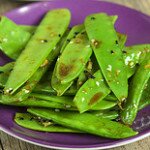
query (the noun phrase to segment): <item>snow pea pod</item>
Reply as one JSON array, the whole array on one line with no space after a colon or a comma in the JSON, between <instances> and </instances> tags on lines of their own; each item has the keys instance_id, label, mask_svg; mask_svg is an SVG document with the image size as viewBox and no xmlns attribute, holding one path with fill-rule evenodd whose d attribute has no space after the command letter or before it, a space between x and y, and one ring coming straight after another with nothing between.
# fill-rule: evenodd
<instances>
[{"instance_id":1,"label":"snow pea pod","mask_svg":"<svg viewBox=\"0 0 150 150\"><path fill-rule=\"evenodd\" d=\"M149 79L147 84L143 91L140 101L138 109L139 107L139 111L140 110L149 105L150 105L150 79Z\"/></svg>"},{"instance_id":2,"label":"snow pea pod","mask_svg":"<svg viewBox=\"0 0 150 150\"><path fill-rule=\"evenodd\" d=\"M23 48L24 48L31 36L32 35L28 32L24 30L17 25L12 21L6 17L2 16L1 18L0 16L0 48L2 51L3 52L8 56L13 59L16 59L21 52Z\"/></svg>"},{"instance_id":3,"label":"snow pea pod","mask_svg":"<svg viewBox=\"0 0 150 150\"><path fill-rule=\"evenodd\" d=\"M52 110L43 109L31 108L27 110L32 114L48 119L50 119L59 124L63 126L68 127L92 134L104 137L116 139L120 139L129 137L137 135L137 132L134 131L130 128L124 125L117 122L111 121L108 119L107 119L86 113L81 114L74 112L63 112L65 111L56 112Z\"/></svg>"},{"instance_id":4,"label":"snow pea pod","mask_svg":"<svg viewBox=\"0 0 150 150\"><path fill-rule=\"evenodd\" d=\"M73 26L66 39L61 49L60 53L62 53L65 48L72 39L84 29L84 25L80 24L81 25L77 25Z\"/></svg>"},{"instance_id":5,"label":"snow pea pod","mask_svg":"<svg viewBox=\"0 0 150 150\"><path fill-rule=\"evenodd\" d=\"M127 98L128 92L127 73L125 65L123 59L122 51L120 46L118 43L119 38L118 40L117 34L112 23L109 19L109 18L110 17L103 13L99 13L101 14L93 14L86 17L85 22L85 28L92 46L94 52L102 72L109 86L113 92L120 102L121 102Z\"/></svg>"},{"instance_id":6,"label":"snow pea pod","mask_svg":"<svg viewBox=\"0 0 150 150\"><path fill-rule=\"evenodd\" d=\"M111 92L109 88L105 82L102 75L100 71L98 71L92 76L94 76L94 80L93 78L88 79L81 87L77 92L77 93L74 98L74 101L77 107L80 112L81 113L82 113L90 109L100 101L103 99Z\"/></svg>"},{"instance_id":7,"label":"snow pea pod","mask_svg":"<svg viewBox=\"0 0 150 150\"><path fill-rule=\"evenodd\" d=\"M15 122L19 125L26 128L38 131L53 132L67 132L76 133L80 133L80 131L75 130L67 128L54 124L55 123L50 120L42 120L42 117L40 121L40 119L36 119L36 117L28 113L16 113L14 119Z\"/></svg>"},{"instance_id":8,"label":"snow pea pod","mask_svg":"<svg viewBox=\"0 0 150 150\"><path fill-rule=\"evenodd\" d=\"M72 81L79 76L79 75L83 70L90 57L92 53L92 50L90 46L89 41L85 32L81 33L80 33L73 39L71 41L66 47L60 57L58 61L57 67L56 70L56 74L57 78L62 82L60 83L64 84ZM68 56L69 53L69 58Z\"/></svg>"},{"instance_id":9,"label":"snow pea pod","mask_svg":"<svg viewBox=\"0 0 150 150\"><path fill-rule=\"evenodd\" d=\"M144 91L145 86L147 83L150 76L150 53L148 53L144 60L138 68L133 77L129 87L129 94L128 98L126 102L123 110L121 116L122 121L126 124L132 125L133 122L137 114L140 100L142 95L143 89Z\"/></svg>"},{"instance_id":10,"label":"snow pea pod","mask_svg":"<svg viewBox=\"0 0 150 150\"><path fill-rule=\"evenodd\" d=\"M37 28L34 34L26 46L26 47L23 52L19 57L16 62L13 70L6 84L5 91L5 93L13 94L16 90L20 87L29 79L30 79L40 66L43 64L50 53L55 47L58 42L60 41L60 37L64 34L69 24L70 20L70 14L69 10L65 9L56 9L47 13L46 15ZM36 51L35 53L35 49L36 47Z\"/></svg>"}]
</instances>

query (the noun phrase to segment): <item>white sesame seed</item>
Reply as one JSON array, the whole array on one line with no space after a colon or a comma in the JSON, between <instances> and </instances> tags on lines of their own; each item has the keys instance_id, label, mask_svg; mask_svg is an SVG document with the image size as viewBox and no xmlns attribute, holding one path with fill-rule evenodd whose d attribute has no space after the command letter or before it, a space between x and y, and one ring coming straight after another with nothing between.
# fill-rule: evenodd
<instances>
[{"instance_id":1,"label":"white sesame seed","mask_svg":"<svg viewBox=\"0 0 150 150\"><path fill-rule=\"evenodd\" d=\"M75 42L71 41L70 44L73 44Z\"/></svg>"},{"instance_id":2,"label":"white sesame seed","mask_svg":"<svg viewBox=\"0 0 150 150\"><path fill-rule=\"evenodd\" d=\"M89 45L85 46L88 48L91 46Z\"/></svg>"},{"instance_id":3,"label":"white sesame seed","mask_svg":"<svg viewBox=\"0 0 150 150\"><path fill-rule=\"evenodd\" d=\"M21 90L24 91L27 95L30 91L26 89L25 89Z\"/></svg>"},{"instance_id":4,"label":"white sesame seed","mask_svg":"<svg viewBox=\"0 0 150 150\"><path fill-rule=\"evenodd\" d=\"M55 112L60 112L60 109L57 109L56 107Z\"/></svg>"},{"instance_id":5,"label":"white sesame seed","mask_svg":"<svg viewBox=\"0 0 150 150\"><path fill-rule=\"evenodd\" d=\"M96 85L99 86L100 86L100 84L97 80L96 82Z\"/></svg>"},{"instance_id":6,"label":"white sesame seed","mask_svg":"<svg viewBox=\"0 0 150 150\"><path fill-rule=\"evenodd\" d=\"M82 100L82 102L86 99L83 97Z\"/></svg>"},{"instance_id":7,"label":"white sesame seed","mask_svg":"<svg viewBox=\"0 0 150 150\"><path fill-rule=\"evenodd\" d=\"M70 105L66 105L66 108L70 108L72 106Z\"/></svg>"},{"instance_id":8,"label":"white sesame seed","mask_svg":"<svg viewBox=\"0 0 150 150\"><path fill-rule=\"evenodd\" d=\"M105 70L112 71L112 66L110 65L107 66L109 67Z\"/></svg>"}]
</instances>

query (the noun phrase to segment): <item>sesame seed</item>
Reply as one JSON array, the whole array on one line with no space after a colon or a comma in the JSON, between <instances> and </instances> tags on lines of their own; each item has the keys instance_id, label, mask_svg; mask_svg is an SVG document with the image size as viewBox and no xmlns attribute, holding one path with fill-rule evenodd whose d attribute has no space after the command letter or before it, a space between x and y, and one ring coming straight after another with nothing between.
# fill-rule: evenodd
<instances>
[{"instance_id":1,"label":"sesame seed","mask_svg":"<svg viewBox=\"0 0 150 150\"><path fill-rule=\"evenodd\" d=\"M105 70L112 71L112 66L110 65L107 66L109 67Z\"/></svg>"},{"instance_id":2,"label":"sesame seed","mask_svg":"<svg viewBox=\"0 0 150 150\"><path fill-rule=\"evenodd\" d=\"M99 86L100 86L100 84L97 80L96 82L96 85Z\"/></svg>"}]
</instances>

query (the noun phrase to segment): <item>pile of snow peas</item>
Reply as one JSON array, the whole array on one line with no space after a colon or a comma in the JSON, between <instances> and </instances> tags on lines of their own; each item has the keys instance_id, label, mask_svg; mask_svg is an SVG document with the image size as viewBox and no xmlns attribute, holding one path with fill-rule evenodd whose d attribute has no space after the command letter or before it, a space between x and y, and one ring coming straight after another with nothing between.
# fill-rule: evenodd
<instances>
[{"instance_id":1,"label":"pile of snow peas","mask_svg":"<svg viewBox=\"0 0 150 150\"><path fill-rule=\"evenodd\" d=\"M139 111L150 104L150 79L150 44L133 45L126 47L125 44L127 39L127 35L117 32L114 26L119 16L110 16L105 13L100 13L92 14L86 17L83 23L69 28L71 17L71 12L67 9L55 9L46 13L46 14L38 26L32 26L18 25L8 18L3 15L0 19L0 50L9 57L12 61L0 67L0 101L1 105L7 105L27 108L27 113L16 113L14 117L14 121L21 126L29 129L46 132L57 132L88 133L107 138L120 139L127 138L138 134L138 132L131 128L138 112Z\"/></svg>"}]
</instances>

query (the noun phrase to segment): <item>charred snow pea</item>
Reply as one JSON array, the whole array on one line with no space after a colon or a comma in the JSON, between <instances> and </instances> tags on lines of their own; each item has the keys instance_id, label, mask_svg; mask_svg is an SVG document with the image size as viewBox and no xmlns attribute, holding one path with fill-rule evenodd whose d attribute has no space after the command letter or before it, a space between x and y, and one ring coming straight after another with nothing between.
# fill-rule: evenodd
<instances>
[{"instance_id":1,"label":"charred snow pea","mask_svg":"<svg viewBox=\"0 0 150 150\"><path fill-rule=\"evenodd\" d=\"M65 48L70 41L74 38L84 29L84 25L80 24L82 25L79 25L73 26L66 39L61 49L60 53L62 53Z\"/></svg>"},{"instance_id":2,"label":"charred snow pea","mask_svg":"<svg viewBox=\"0 0 150 150\"><path fill-rule=\"evenodd\" d=\"M102 13L100 14L93 14L87 17L86 16L85 24L85 28L87 32L90 42L100 67L103 74L109 86L115 95L119 100L121 102L125 100L127 98L128 92L127 73L125 65L123 59L122 51L120 46L118 43L119 38L118 40L117 34L112 23L107 15L107 14ZM93 20L90 18L94 17L95 19Z\"/></svg>"},{"instance_id":3,"label":"charred snow pea","mask_svg":"<svg viewBox=\"0 0 150 150\"><path fill-rule=\"evenodd\" d=\"M82 33L79 33L76 37L72 39L68 45L66 47L60 57L58 61L57 67L56 70L56 74L57 78L62 82L60 83L64 84L72 81L79 76L79 75L83 70L90 57L92 53L92 49L91 49L89 41L87 37L86 32ZM68 55L69 53L69 57Z\"/></svg>"},{"instance_id":4,"label":"charred snow pea","mask_svg":"<svg viewBox=\"0 0 150 150\"><path fill-rule=\"evenodd\" d=\"M62 46L64 40L63 40L66 36L66 32L63 37L60 39L62 39L52 51L49 55L47 59L46 58L44 65L39 68L38 69L30 79L25 83L23 87L20 88L18 92L12 95L3 95L2 97L3 103L7 103L15 101L22 101L28 98L28 97L37 84L45 73L50 65L54 62L55 58L59 55L60 51L60 47Z\"/></svg>"},{"instance_id":5,"label":"charred snow pea","mask_svg":"<svg viewBox=\"0 0 150 150\"><path fill-rule=\"evenodd\" d=\"M24 48L31 36L32 35L28 32L22 29L12 21L6 17L2 16L1 18L0 16L0 49L8 56L13 59L16 59L21 52Z\"/></svg>"},{"instance_id":6,"label":"charred snow pea","mask_svg":"<svg viewBox=\"0 0 150 150\"><path fill-rule=\"evenodd\" d=\"M105 82L102 75L100 71L98 71L92 76L94 76L94 80L93 78L88 79L81 87L77 92L77 94L75 96L74 101L76 105L80 112L81 113L82 113L90 109L100 101L103 99L111 92L109 88Z\"/></svg>"},{"instance_id":7,"label":"charred snow pea","mask_svg":"<svg viewBox=\"0 0 150 150\"><path fill-rule=\"evenodd\" d=\"M31 108L27 110L29 111L28 112L46 119L50 119L59 124L63 126L68 127L92 134L104 137L116 139L120 139L130 137L138 134L139 133L132 130L132 129L124 125L114 121L110 121L109 119L105 119L101 117L97 117L97 116L86 113L81 114L76 112L63 112L65 111L56 112L52 110L43 109Z\"/></svg>"},{"instance_id":8,"label":"charred snow pea","mask_svg":"<svg viewBox=\"0 0 150 150\"><path fill-rule=\"evenodd\" d=\"M126 102L123 110L121 116L122 121L126 124L132 125L133 122L137 114L140 100L144 89L146 84L147 84L148 80L150 76L150 53L148 53L144 60L140 65L134 75L130 84L129 89L129 94L128 98Z\"/></svg>"},{"instance_id":9,"label":"charred snow pea","mask_svg":"<svg viewBox=\"0 0 150 150\"><path fill-rule=\"evenodd\" d=\"M53 122L50 120L42 119L41 117L39 120L39 118L28 113L16 113L15 116L14 121L19 125L26 128L38 131L53 132L69 132L73 133L74 132L79 132L80 134L80 131L75 130L67 128L57 125Z\"/></svg>"},{"instance_id":10,"label":"charred snow pea","mask_svg":"<svg viewBox=\"0 0 150 150\"><path fill-rule=\"evenodd\" d=\"M26 46L26 47L17 60L14 67L13 71L12 71L8 80L4 91L7 93L12 94L30 78L32 77L39 67L43 64L50 53L53 50L60 39L60 35L62 36L65 32L69 24L70 20L70 14L69 10L65 9L56 9L49 12L48 12L40 24L37 28L34 34ZM35 50L36 47L36 52Z\"/></svg>"}]
</instances>

